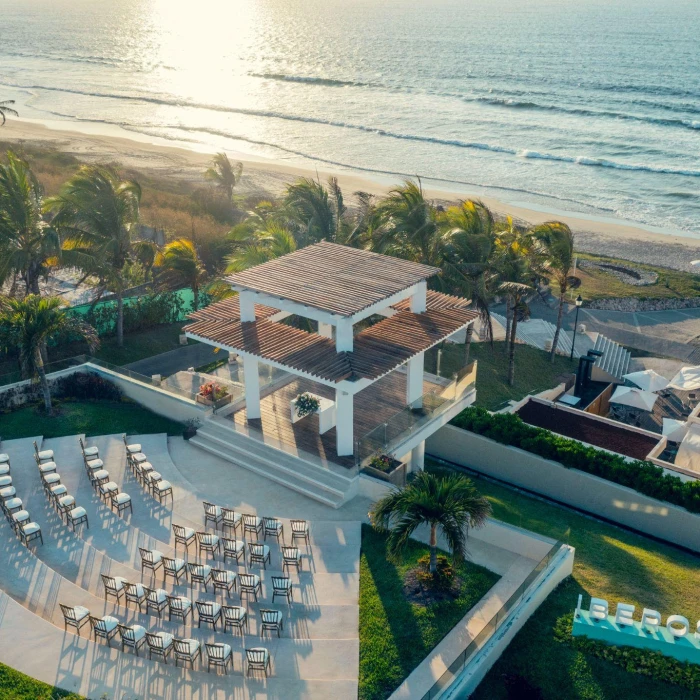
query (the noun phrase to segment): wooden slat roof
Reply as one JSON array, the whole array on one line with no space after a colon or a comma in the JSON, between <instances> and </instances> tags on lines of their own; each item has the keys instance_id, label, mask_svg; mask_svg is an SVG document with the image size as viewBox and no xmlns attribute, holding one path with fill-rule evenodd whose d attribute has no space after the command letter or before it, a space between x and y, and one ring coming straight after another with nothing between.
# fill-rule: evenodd
<instances>
[{"instance_id":1,"label":"wooden slat roof","mask_svg":"<svg viewBox=\"0 0 700 700\"><path fill-rule=\"evenodd\" d=\"M441 310L459 308L467 308L471 304L470 300L459 297L446 294L431 290L427 290L426 308L429 310ZM393 305L393 308L399 311L406 310L410 310L410 299L405 299Z\"/></svg>"},{"instance_id":2,"label":"wooden slat roof","mask_svg":"<svg viewBox=\"0 0 700 700\"><path fill-rule=\"evenodd\" d=\"M234 296L214 303L189 315L188 319L195 321L204 320L232 321L240 319L240 312L239 295ZM268 318L280 312L279 310L260 304L255 304L256 319Z\"/></svg>"},{"instance_id":3,"label":"wooden slat roof","mask_svg":"<svg viewBox=\"0 0 700 700\"><path fill-rule=\"evenodd\" d=\"M333 340L264 319L245 323L234 321L226 323L209 319L198 321L185 327L185 332L236 350L254 355L263 360L273 361L290 368L324 380L336 383L344 380L377 379L402 364L415 355L428 349L474 320L478 314L474 311L461 309L429 310L421 314L403 311L374 325L355 336L353 352L337 352Z\"/></svg>"},{"instance_id":4,"label":"wooden slat roof","mask_svg":"<svg viewBox=\"0 0 700 700\"><path fill-rule=\"evenodd\" d=\"M225 278L227 282L238 287L271 295L342 316L351 316L380 301L440 272L438 268L354 248L327 242L321 242Z\"/></svg>"}]
</instances>

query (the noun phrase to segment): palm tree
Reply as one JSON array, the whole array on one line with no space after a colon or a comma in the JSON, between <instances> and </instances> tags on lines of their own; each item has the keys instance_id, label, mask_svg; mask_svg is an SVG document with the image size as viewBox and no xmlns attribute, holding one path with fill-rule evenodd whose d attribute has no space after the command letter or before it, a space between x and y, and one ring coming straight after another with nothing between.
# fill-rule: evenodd
<instances>
[{"instance_id":1,"label":"palm tree","mask_svg":"<svg viewBox=\"0 0 700 700\"><path fill-rule=\"evenodd\" d=\"M0 325L3 329L5 343L9 341L19 349L20 361L24 374L40 382L44 399L45 410L49 416L52 412L50 388L46 376L42 349L50 339L60 334L81 337L88 343L91 354L98 347L99 341L95 329L67 312L64 301L57 297L43 297L31 294L22 299L0 298Z\"/></svg>"},{"instance_id":2,"label":"palm tree","mask_svg":"<svg viewBox=\"0 0 700 700\"><path fill-rule=\"evenodd\" d=\"M155 263L160 269L160 276L166 284L172 288L176 288L185 286L192 289L194 297L193 303L194 311L198 311L200 290L207 277L205 268L199 256L194 243L188 238L179 238L167 244L156 256Z\"/></svg>"},{"instance_id":3,"label":"palm tree","mask_svg":"<svg viewBox=\"0 0 700 700\"><path fill-rule=\"evenodd\" d=\"M4 101L0 101L0 120L1 118L0 126L3 126L6 122L6 115L19 116L18 112L9 106L14 104L16 100L6 100Z\"/></svg>"},{"instance_id":4,"label":"palm tree","mask_svg":"<svg viewBox=\"0 0 700 700\"><path fill-rule=\"evenodd\" d=\"M25 294L39 294L39 279L47 274L51 266L57 262L57 256L60 250L60 242L56 231L42 219L42 188L27 163L12 152L7 152L7 163L0 164L0 285L11 275L18 275L25 281Z\"/></svg>"},{"instance_id":5,"label":"palm tree","mask_svg":"<svg viewBox=\"0 0 700 700\"><path fill-rule=\"evenodd\" d=\"M369 513L372 526L381 531L389 531L388 552L394 556L402 551L417 528L425 524L430 527L430 572L434 577L437 572L437 535L439 529L451 549L454 560L458 561L467 556L466 546L469 527L482 528L491 512L491 506L487 499L479 494L470 479L454 472L442 477L421 470L407 486L393 491L375 503Z\"/></svg>"},{"instance_id":6,"label":"palm tree","mask_svg":"<svg viewBox=\"0 0 700 700\"><path fill-rule=\"evenodd\" d=\"M135 259L144 269L145 280L148 281L152 274L152 269L155 264L158 251L158 246L154 241L146 240L140 240L134 243L133 248Z\"/></svg>"},{"instance_id":7,"label":"palm tree","mask_svg":"<svg viewBox=\"0 0 700 700\"><path fill-rule=\"evenodd\" d=\"M569 277L574 263L574 236L569 226L563 223L554 221L535 226L530 233L543 245L547 261L547 268L549 272L557 281L559 288L559 301L556 328L549 360L553 363L556 352L562 325L565 298L569 283Z\"/></svg>"},{"instance_id":8,"label":"palm tree","mask_svg":"<svg viewBox=\"0 0 700 700\"><path fill-rule=\"evenodd\" d=\"M243 167L241 162L232 163L226 154L222 152L215 155L212 159L212 165L205 172L205 178L214 182L221 191L228 202L233 206L233 197L234 189L239 182L242 175Z\"/></svg>"},{"instance_id":9,"label":"palm tree","mask_svg":"<svg viewBox=\"0 0 700 700\"><path fill-rule=\"evenodd\" d=\"M298 244L302 246L324 240L341 243L345 241L347 230L345 217L347 210L344 204L343 194L336 178L329 178L327 189L319 181L303 178L288 187L283 203L284 224L294 233Z\"/></svg>"},{"instance_id":10,"label":"palm tree","mask_svg":"<svg viewBox=\"0 0 700 700\"><path fill-rule=\"evenodd\" d=\"M47 201L47 207L56 213L52 224L63 236L64 260L89 273L96 274L114 291L117 299L117 342L119 347L123 347L123 292L125 288L124 269L132 254L132 236L138 223L141 188L136 181L122 180L113 168L98 166L82 166L76 174L64 184L59 195Z\"/></svg>"},{"instance_id":11,"label":"palm tree","mask_svg":"<svg viewBox=\"0 0 700 700\"><path fill-rule=\"evenodd\" d=\"M390 191L377 207L377 213L383 223L373 236L372 247L373 251L432 265L439 266L444 258L444 241L437 208L425 198L420 180L416 181L407 181L400 187Z\"/></svg>"},{"instance_id":12,"label":"palm tree","mask_svg":"<svg viewBox=\"0 0 700 700\"><path fill-rule=\"evenodd\" d=\"M486 205L477 200L467 200L447 210L442 218L442 224L445 230L444 251L445 258L441 265L447 286L453 291L471 299L473 307L479 312L481 324L487 330L487 339L492 340L492 330L489 304L493 295L492 285L496 279L492 257L494 251L496 234L493 215ZM468 364L474 327L470 323L466 332L464 355L464 365Z\"/></svg>"},{"instance_id":13,"label":"palm tree","mask_svg":"<svg viewBox=\"0 0 700 700\"><path fill-rule=\"evenodd\" d=\"M226 258L227 264L226 273L232 273L239 272L250 267L261 264L295 251L297 247L296 242L292 234L282 226L272 221L268 221L263 229L257 230L246 245L241 246Z\"/></svg>"}]
</instances>

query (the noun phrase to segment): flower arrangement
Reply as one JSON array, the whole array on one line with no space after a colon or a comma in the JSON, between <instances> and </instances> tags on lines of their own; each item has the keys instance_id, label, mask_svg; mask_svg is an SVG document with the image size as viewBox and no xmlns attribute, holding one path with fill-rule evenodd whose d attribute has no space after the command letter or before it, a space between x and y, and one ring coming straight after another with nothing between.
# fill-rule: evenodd
<instances>
[{"instance_id":1,"label":"flower arrangement","mask_svg":"<svg viewBox=\"0 0 700 700\"><path fill-rule=\"evenodd\" d=\"M295 406L298 418L302 418L315 412L320 408L320 401L309 393L303 393L295 400Z\"/></svg>"},{"instance_id":2,"label":"flower arrangement","mask_svg":"<svg viewBox=\"0 0 700 700\"><path fill-rule=\"evenodd\" d=\"M381 472L388 473L392 471L395 466L395 460L387 454L376 454L370 459L369 466Z\"/></svg>"},{"instance_id":3,"label":"flower arrangement","mask_svg":"<svg viewBox=\"0 0 700 700\"><path fill-rule=\"evenodd\" d=\"M214 382L209 382L200 386L199 391L200 395L212 401L217 401L228 395L228 390L225 386L219 385Z\"/></svg>"}]
</instances>

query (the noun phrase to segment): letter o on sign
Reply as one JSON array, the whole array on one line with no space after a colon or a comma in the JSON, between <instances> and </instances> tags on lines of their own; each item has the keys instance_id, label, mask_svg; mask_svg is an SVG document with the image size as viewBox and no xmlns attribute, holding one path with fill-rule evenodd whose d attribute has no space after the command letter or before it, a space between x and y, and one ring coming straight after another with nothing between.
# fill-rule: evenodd
<instances>
[{"instance_id":1,"label":"letter o on sign","mask_svg":"<svg viewBox=\"0 0 700 700\"><path fill-rule=\"evenodd\" d=\"M688 619L680 615L673 615L668 617L666 627L668 632L675 637L685 637L689 630L689 623ZM680 625L680 627L674 627L674 625Z\"/></svg>"}]
</instances>

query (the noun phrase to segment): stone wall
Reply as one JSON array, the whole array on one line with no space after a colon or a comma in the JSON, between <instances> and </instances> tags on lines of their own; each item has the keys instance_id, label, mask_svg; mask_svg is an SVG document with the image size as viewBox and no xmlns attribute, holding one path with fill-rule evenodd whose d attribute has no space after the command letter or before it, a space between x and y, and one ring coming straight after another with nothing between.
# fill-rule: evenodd
<instances>
[{"instance_id":1,"label":"stone wall","mask_svg":"<svg viewBox=\"0 0 700 700\"><path fill-rule=\"evenodd\" d=\"M658 311L700 307L700 296L688 298L676 298L646 299L634 297L601 299L586 303L585 308L590 309L631 312Z\"/></svg>"}]
</instances>

